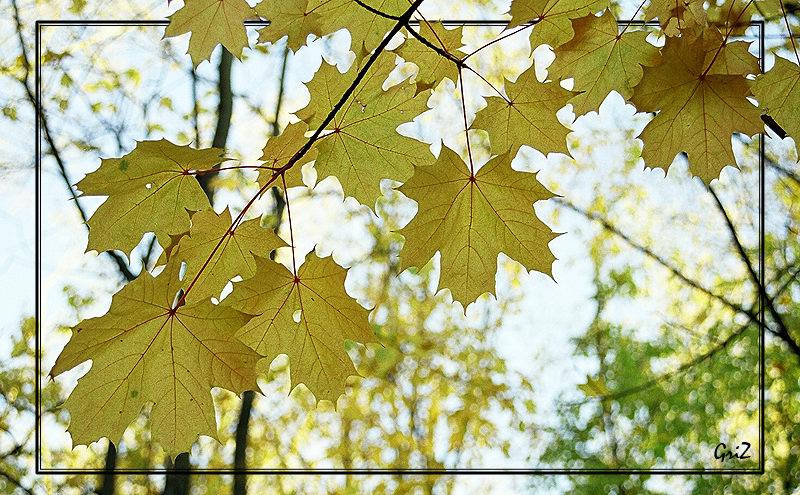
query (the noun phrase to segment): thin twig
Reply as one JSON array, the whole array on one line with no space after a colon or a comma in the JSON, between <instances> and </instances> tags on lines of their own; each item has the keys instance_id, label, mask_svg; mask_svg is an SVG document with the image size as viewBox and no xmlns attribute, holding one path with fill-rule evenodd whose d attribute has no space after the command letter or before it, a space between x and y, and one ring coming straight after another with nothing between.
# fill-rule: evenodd
<instances>
[{"instance_id":1,"label":"thin twig","mask_svg":"<svg viewBox=\"0 0 800 495\"><path fill-rule=\"evenodd\" d=\"M304 145L289 159L285 165L276 170L273 174L247 203L220 239L183 294L175 307L179 306L184 303L187 295L194 286L198 279L229 235L233 232L241 220L257 198L261 196L276 180L284 175L286 171L290 169L309 151L325 129L348 100L374 63L394 36L411 17L424 0L414 0L407 11L403 14L398 22L376 48L354 79L317 129Z\"/></svg>"},{"instance_id":2,"label":"thin twig","mask_svg":"<svg viewBox=\"0 0 800 495\"><path fill-rule=\"evenodd\" d=\"M755 323L760 323L758 315L754 310L745 308L741 305L729 300L723 295L717 294L684 274L673 265L650 249L636 242L603 217L587 211L563 198L553 198L552 200L582 215L588 219L598 222L604 229L614 234L636 250L657 262L686 284L711 298L720 302L734 311L745 315Z\"/></svg>"},{"instance_id":3,"label":"thin twig","mask_svg":"<svg viewBox=\"0 0 800 495\"><path fill-rule=\"evenodd\" d=\"M740 240L731 219L712 186L709 186L708 189L715 202L717 208L723 217L736 250L739 257L746 267L751 281L756 287L759 294L765 303L767 309L772 317L775 321L778 327L777 331L773 331L774 334L783 339L793 352L800 358L800 344L789 334L788 329L782 316L777 310L772 299L767 292L761 281Z\"/></svg>"},{"instance_id":4,"label":"thin twig","mask_svg":"<svg viewBox=\"0 0 800 495\"><path fill-rule=\"evenodd\" d=\"M64 162L52 136L48 122L43 109L37 105L36 98L29 84L31 71L31 66L28 58L28 54L23 35L23 29L16 0L12 0L12 5L18 40L22 54L22 61L24 73L24 78L18 81L24 88L28 102L34 107L35 118L39 119L51 155L55 160L60 174L81 217L83 223L88 231L88 216L80 202L71 181ZM114 251L106 251L107 255L114 261L121 275L129 282L137 277L131 271L123 256Z\"/></svg>"}]
</instances>

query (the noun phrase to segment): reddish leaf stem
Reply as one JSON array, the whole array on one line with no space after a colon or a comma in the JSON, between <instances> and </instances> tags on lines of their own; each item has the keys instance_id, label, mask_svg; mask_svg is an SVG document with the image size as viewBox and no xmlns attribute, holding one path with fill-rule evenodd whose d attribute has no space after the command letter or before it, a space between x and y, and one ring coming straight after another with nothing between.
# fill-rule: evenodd
<instances>
[{"instance_id":1,"label":"reddish leaf stem","mask_svg":"<svg viewBox=\"0 0 800 495\"><path fill-rule=\"evenodd\" d=\"M231 235L254 202L259 197L280 177L300 160L311 148L331 121L341 109L363 79L371 67L392 39L408 21L424 0L415 0L403 14L395 25L379 44L336 104L331 110L315 132L301 148L281 167L276 169L270 178L246 204L220 239L181 297L176 307L184 303L187 296L227 237Z\"/></svg>"}]
</instances>

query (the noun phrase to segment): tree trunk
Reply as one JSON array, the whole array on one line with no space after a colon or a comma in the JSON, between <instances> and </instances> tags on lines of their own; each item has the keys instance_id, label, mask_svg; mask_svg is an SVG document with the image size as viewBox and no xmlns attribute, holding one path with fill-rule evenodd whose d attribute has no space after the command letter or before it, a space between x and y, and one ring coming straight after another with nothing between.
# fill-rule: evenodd
<instances>
[{"instance_id":1,"label":"tree trunk","mask_svg":"<svg viewBox=\"0 0 800 495\"><path fill-rule=\"evenodd\" d=\"M167 473L163 495L188 495L190 491L190 475L187 471L186 473ZM178 470L189 470L191 467L188 453L181 453L176 457L173 469Z\"/></svg>"},{"instance_id":2,"label":"tree trunk","mask_svg":"<svg viewBox=\"0 0 800 495\"><path fill-rule=\"evenodd\" d=\"M103 473L100 486L97 492L100 495L113 495L115 490L115 476L113 472L116 466L116 461L117 455L115 445L110 441L105 458L105 464L104 468L106 472Z\"/></svg>"}]
</instances>

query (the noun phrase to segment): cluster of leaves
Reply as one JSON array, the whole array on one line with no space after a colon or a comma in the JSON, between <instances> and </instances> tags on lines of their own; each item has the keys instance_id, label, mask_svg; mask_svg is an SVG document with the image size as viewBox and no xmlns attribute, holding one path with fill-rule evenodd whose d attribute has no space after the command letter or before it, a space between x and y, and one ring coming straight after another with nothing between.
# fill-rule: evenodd
<instances>
[{"instance_id":1,"label":"cluster of leaves","mask_svg":"<svg viewBox=\"0 0 800 495\"><path fill-rule=\"evenodd\" d=\"M381 194L381 179L403 183L398 190L419 204L417 216L400 232L405 239L399 266L423 268L438 251L441 257L440 286L465 306L493 290L498 255L501 251L528 269L550 274L554 257L547 244L557 236L534 214L533 203L554 197L532 174L512 169L511 162L523 144L545 153L567 153L567 128L555 113L570 104L576 116L598 108L610 91L615 90L641 110L656 113L641 135L645 164L667 170L679 153L687 154L690 172L708 184L735 161L730 139L735 132L750 136L763 131L762 112L791 135L799 135L800 66L779 57L774 68L763 75L746 41L732 41L744 33L756 8L783 9L782 2L727 1L723 6L707 10L699 0L655 0L639 6L645 20L658 20L664 43L660 48L646 40L647 32L614 19L607 0L516 0L511 4L509 25L495 40L467 53L462 45L461 28L426 19L417 11L424 0L265 0L252 9L244 0L189 0L170 18L168 37L191 32L188 51L195 66L209 57L217 43L238 56L248 43L243 21L256 17L271 21L259 33L259 43L273 43L286 37L289 49L344 28L350 31L356 61L345 74L325 63L308 85L311 102L281 134L266 143L262 165L220 165L231 160L219 149L194 149L164 140L141 142L123 158L107 159L76 186L84 195L109 197L90 218L89 250L130 252L149 231L165 249L155 276L145 272L115 295L107 315L80 322L51 372L54 377L90 359L94 362L66 403L72 418L69 430L75 443L88 443L104 435L115 441L146 404L152 404L150 416L153 438L174 454L187 450L197 436L217 434L210 388L219 386L237 393L255 389L259 370L281 353L289 356L292 386L303 382L318 399L336 401L355 369L345 349L345 342L376 343L367 311L344 291L345 270L328 258L297 259L290 204L286 203L290 239L284 240L246 214L267 188L304 186L299 168L313 161L319 179L337 177L346 195L372 208ZM427 144L399 133L396 128L428 110L430 92L447 79L458 81L462 113L457 120L466 137L464 157L444 147L436 158ZM547 44L557 53L547 81L538 80L533 67L498 89L471 64L476 53L503 38L528 34L533 48ZM259 189L238 213L215 213L196 177L224 169L257 169ZM494 91L471 123L465 100L465 73L476 75ZM474 163L469 130L487 131L494 156L484 166ZM397 56L418 67L417 76L389 84ZM287 244L292 253L288 268L269 255ZM224 287L239 276L230 295L219 300ZM400 33L405 39L396 49L386 49Z\"/></svg>"}]
</instances>

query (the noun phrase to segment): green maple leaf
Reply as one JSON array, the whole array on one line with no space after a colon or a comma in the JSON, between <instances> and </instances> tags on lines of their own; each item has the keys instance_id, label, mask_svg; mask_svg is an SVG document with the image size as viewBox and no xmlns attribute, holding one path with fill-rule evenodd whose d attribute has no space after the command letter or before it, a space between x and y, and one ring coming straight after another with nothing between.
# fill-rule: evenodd
<instances>
[{"instance_id":1,"label":"green maple leaf","mask_svg":"<svg viewBox=\"0 0 800 495\"><path fill-rule=\"evenodd\" d=\"M607 8L609 4L609 0L591 0L587 1L575 0L516 0L511 3L510 13L512 17L508 27L509 29L528 22L537 21L536 25L532 26L531 39L532 47L536 48L543 43L555 48L569 41L573 36L572 19L580 18Z\"/></svg>"},{"instance_id":2,"label":"green maple leaf","mask_svg":"<svg viewBox=\"0 0 800 495\"><path fill-rule=\"evenodd\" d=\"M458 81L459 69L454 62L447 59L409 34L406 40L394 51L408 62L414 63L419 69L415 80L434 86L445 77L453 81ZM461 58L456 53L458 49L462 47L462 28L446 29L441 22L421 22L419 26L414 28L423 37L439 48L452 55Z\"/></svg>"},{"instance_id":3,"label":"green maple leaf","mask_svg":"<svg viewBox=\"0 0 800 495\"><path fill-rule=\"evenodd\" d=\"M450 289L454 299L467 305L484 293L493 291L498 254L502 252L526 267L549 275L554 258L547 244L557 236L534 215L533 203L550 198L554 195L537 181L534 174L515 171L511 167L512 154L507 153L493 158L472 176L461 158L448 148L443 147L436 164L416 168L413 177L398 189L419 204L418 214L400 232L406 239L401 256L401 268L424 266L438 250L441 254L440 287Z\"/></svg>"},{"instance_id":4,"label":"green maple leaf","mask_svg":"<svg viewBox=\"0 0 800 495\"><path fill-rule=\"evenodd\" d=\"M320 35L321 31L321 16L312 10L310 0L283 0L279 1L263 1L256 5L255 10L262 17L270 21L269 25L259 30L258 42L263 43L267 42L274 43L286 36L289 50L296 51L306 43L309 34Z\"/></svg>"},{"instance_id":5,"label":"green maple leaf","mask_svg":"<svg viewBox=\"0 0 800 495\"><path fill-rule=\"evenodd\" d=\"M758 109L747 100L750 90L750 82L742 75L712 74L706 62L708 49L708 38L690 39L687 35L676 38L668 38L662 53L662 63L655 67L645 69L643 79L635 89L631 100L640 111L659 111L640 134L643 144L642 157L647 165L667 170L678 153L684 152L688 155L690 173L699 177L707 184L718 176L726 165L736 165L730 138L735 131L749 136L760 132L763 128Z\"/></svg>"},{"instance_id":6,"label":"green maple leaf","mask_svg":"<svg viewBox=\"0 0 800 495\"><path fill-rule=\"evenodd\" d=\"M472 127L486 130L489 134L492 149L499 153L510 150L513 155L524 144L530 145L542 153L558 152L567 153L566 138L570 131L559 122L556 112L567 104L575 94L564 89L556 82L541 83L536 78L532 68L522 74L515 83L509 83L506 91L508 99L498 96L487 97L488 106L478 113Z\"/></svg>"},{"instance_id":7,"label":"green maple leaf","mask_svg":"<svg viewBox=\"0 0 800 495\"><path fill-rule=\"evenodd\" d=\"M187 0L185 6L170 16L170 21L165 33L165 37L177 36L190 32L192 33L189 41L188 52L195 67L203 61L208 60L217 44L221 44L232 54L238 58L248 43L247 33L243 23L248 18L255 16L254 10L249 6L245 0Z\"/></svg>"},{"instance_id":8,"label":"green maple leaf","mask_svg":"<svg viewBox=\"0 0 800 495\"><path fill-rule=\"evenodd\" d=\"M154 232L162 246L169 245L169 236L189 231L189 211L198 211L211 207L197 179L188 172L208 170L224 160L221 149L213 148L199 150L184 146L179 146L162 139L158 141L140 141L134 150L120 158L103 159L99 168L85 177L75 186L86 196L108 196L107 200L99 207L88 221L89 229L88 250L104 251L118 249L128 253L139 243L144 233Z\"/></svg>"},{"instance_id":9,"label":"green maple leaf","mask_svg":"<svg viewBox=\"0 0 800 495\"><path fill-rule=\"evenodd\" d=\"M253 219L240 223L230 235L225 235L234 220L229 209L219 215L210 209L196 213L192 217L189 235L181 236L177 248L170 257L172 262L186 262L186 272L183 280L191 282L202 268L196 283L186 295L186 301L191 302L218 296L226 284L237 275L247 279L255 273L256 264L253 255L267 256L272 250L286 245L273 231L260 226L260 218ZM225 238L217 250L214 248Z\"/></svg>"},{"instance_id":10,"label":"green maple leaf","mask_svg":"<svg viewBox=\"0 0 800 495\"><path fill-rule=\"evenodd\" d=\"M615 90L627 99L631 96L634 87L642 78L642 66L653 66L659 62L659 49L646 41L647 31L627 31L620 36L617 21L608 10L600 17L591 15L572 21L575 36L567 43L556 49L556 58L548 70L552 78L565 79L571 76L574 80L573 90L580 93L570 100L576 115L581 115L589 111L597 109L611 91Z\"/></svg>"},{"instance_id":11,"label":"green maple leaf","mask_svg":"<svg viewBox=\"0 0 800 495\"><path fill-rule=\"evenodd\" d=\"M267 141L260 159L265 162L263 166L270 167L259 171L258 181L262 186L272 179L274 174L274 169L286 165L289 160L309 140L304 136L308 131L308 125L303 121L289 124L280 135L271 138ZM301 167L305 164L315 160L318 151L313 148L301 157L291 168L284 172L285 178L285 188L303 186ZM284 182L280 179L276 179L273 184L279 187L284 187Z\"/></svg>"},{"instance_id":12,"label":"green maple leaf","mask_svg":"<svg viewBox=\"0 0 800 495\"><path fill-rule=\"evenodd\" d=\"M88 360L93 361L90 371L80 379L64 405L71 417L69 429L74 444L88 444L104 436L117 443L128 425L138 416L145 405L152 404L150 419L152 438L174 456L189 449L198 435L217 436L215 413L211 392L212 387L221 387L236 393L257 389L255 365L262 357L237 340L233 335L252 317L228 307L215 306L209 300L172 309L179 286L177 264L155 277L145 272L113 296L110 310L103 316L85 320L74 327L72 337L57 359L50 375L55 377Z\"/></svg>"},{"instance_id":13,"label":"green maple leaf","mask_svg":"<svg viewBox=\"0 0 800 495\"><path fill-rule=\"evenodd\" d=\"M757 77L752 89L754 95L758 101L762 110L771 117L793 138L799 154L800 154L800 115L798 111L800 107L800 66L776 55L774 68Z\"/></svg>"},{"instance_id":14,"label":"green maple leaf","mask_svg":"<svg viewBox=\"0 0 800 495\"><path fill-rule=\"evenodd\" d=\"M300 268L296 278L283 266L268 259L256 257L257 269L254 277L234 285L234 291L224 303L256 316L240 329L236 336L244 343L271 360L280 354L288 354L292 387L304 383L318 400L329 400L333 402L344 392L346 377L358 374L345 349L345 340L364 343L377 342L368 322L368 311L347 295L344 289L346 271L328 258L319 259L313 252Z\"/></svg>"},{"instance_id":15,"label":"green maple leaf","mask_svg":"<svg viewBox=\"0 0 800 495\"><path fill-rule=\"evenodd\" d=\"M380 194L380 179L405 180L411 175L414 165L425 163L433 158L427 144L401 135L396 131L397 127L427 110L427 97L431 91L417 92L417 86L405 81L384 91L382 86L394 64L390 65L384 62L383 66L374 67L361 82L350 99L326 128L327 133L314 144L318 152L315 165L319 181L334 175L341 183L345 194L372 208ZM335 67L324 63L308 86L311 96L311 104L296 115L313 127L319 125L354 79L355 70L342 75Z\"/></svg>"}]
</instances>

